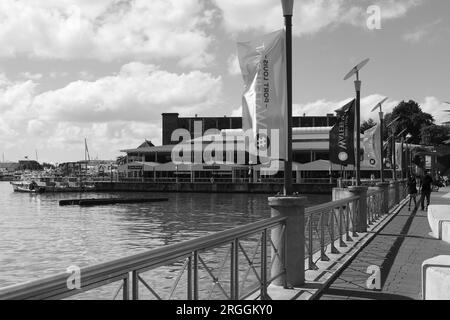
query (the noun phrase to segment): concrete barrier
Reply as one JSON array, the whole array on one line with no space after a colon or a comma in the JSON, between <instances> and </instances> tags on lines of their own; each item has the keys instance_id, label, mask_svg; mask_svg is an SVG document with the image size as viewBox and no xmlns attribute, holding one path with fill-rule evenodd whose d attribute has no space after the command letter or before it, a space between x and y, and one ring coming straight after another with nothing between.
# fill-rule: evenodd
<instances>
[{"instance_id":1,"label":"concrete barrier","mask_svg":"<svg viewBox=\"0 0 450 320\"><path fill-rule=\"evenodd\" d=\"M450 243L450 205L430 205L428 208L428 213L427 213L429 225L432 230L432 235L436 238L444 241Z\"/></svg>"},{"instance_id":2,"label":"concrete barrier","mask_svg":"<svg viewBox=\"0 0 450 320\"><path fill-rule=\"evenodd\" d=\"M423 262L422 267L422 300L450 300L450 256L438 256L427 260Z\"/></svg>"}]
</instances>

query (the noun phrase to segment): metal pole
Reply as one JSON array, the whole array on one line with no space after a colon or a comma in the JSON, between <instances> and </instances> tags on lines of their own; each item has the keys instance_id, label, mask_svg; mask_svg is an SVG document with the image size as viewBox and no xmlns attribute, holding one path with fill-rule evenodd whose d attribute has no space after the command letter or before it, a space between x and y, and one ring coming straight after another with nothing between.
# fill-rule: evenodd
<instances>
[{"instance_id":1,"label":"metal pole","mask_svg":"<svg viewBox=\"0 0 450 320\"><path fill-rule=\"evenodd\" d=\"M406 178L405 169L405 156L404 143L404 139L402 136L401 143L401 149L402 159L401 163L402 169L401 168L402 175L402 179L404 179Z\"/></svg>"},{"instance_id":2,"label":"metal pole","mask_svg":"<svg viewBox=\"0 0 450 320\"><path fill-rule=\"evenodd\" d=\"M381 165L380 174L380 178L382 183L385 182L384 173L383 151L384 151L383 138L383 130L384 116L383 112L381 112L379 113L380 121L380 161Z\"/></svg>"},{"instance_id":3,"label":"metal pole","mask_svg":"<svg viewBox=\"0 0 450 320\"><path fill-rule=\"evenodd\" d=\"M287 160L285 160L284 177L284 195L293 195L292 180L292 15L284 15L285 20L286 32L286 55L287 77L287 150L286 148L287 156Z\"/></svg>"},{"instance_id":4,"label":"metal pole","mask_svg":"<svg viewBox=\"0 0 450 320\"><path fill-rule=\"evenodd\" d=\"M393 167L393 180L396 181L397 181L397 177L396 160L396 145L395 136L395 132L394 128L390 129L392 130L392 149Z\"/></svg>"},{"instance_id":5,"label":"metal pole","mask_svg":"<svg viewBox=\"0 0 450 320\"><path fill-rule=\"evenodd\" d=\"M355 81L356 99L355 122L356 131L356 135L355 140L356 138L356 155L355 159L356 167L356 186L361 186L360 165L360 102L361 86L361 82L359 79L359 74L357 71L356 76L357 74L357 80Z\"/></svg>"}]
</instances>

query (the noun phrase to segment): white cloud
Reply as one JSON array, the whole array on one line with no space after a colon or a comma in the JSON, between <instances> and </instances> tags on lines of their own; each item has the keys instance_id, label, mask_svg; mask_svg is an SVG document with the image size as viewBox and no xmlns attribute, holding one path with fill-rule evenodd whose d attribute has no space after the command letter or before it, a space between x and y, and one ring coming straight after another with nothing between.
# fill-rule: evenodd
<instances>
[{"instance_id":1,"label":"white cloud","mask_svg":"<svg viewBox=\"0 0 450 320\"><path fill-rule=\"evenodd\" d=\"M304 114L307 116L322 116L326 114L335 114L335 110L340 108L353 99L354 98L350 97L339 101L329 101L321 99L316 101L303 104L297 104L293 105L293 114L300 116ZM363 97L361 100L361 121L367 120L371 118L377 121L378 119L378 112L370 112L376 105L378 103L386 97L378 94L374 94L369 96ZM398 105L399 101L389 100L383 104L383 111L386 113L392 112L393 108Z\"/></svg>"},{"instance_id":2,"label":"white cloud","mask_svg":"<svg viewBox=\"0 0 450 320\"><path fill-rule=\"evenodd\" d=\"M418 28L415 30L410 32L406 32L403 36L403 40L407 42L414 43L412 44L418 43L427 38L433 33L434 28L442 22L441 18L429 24L423 25Z\"/></svg>"},{"instance_id":3,"label":"white cloud","mask_svg":"<svg viewBox=\"0 0 450 320\"><path fill-rule=\"evenodd\" d=\"M214 110L222 104L222 78L198 71L186 73L172 73L165 71L154 65L134 62L123 66L117 74L91 81L75 81L60 89L41 93L36 92L36 83L32 81L12 82L0 73L0 150L15 148L18 154L25 143L42 150L52 148L63 157L67 151L80 149L84 138L87 137L91 144L100 154L114 156L121 149L135 147L144 139L150 139L156 143L161 143L161 112L179 112L183 115L199 114Z\"/></svg>"},{"instance_id":4,"label":"white cloud","mask_svg":"<svg viewBox=\"0 0 450 320\"><path fill-rule=\"evenodd\" d=\"M33 106L41 120L81 122L103 122L124 120L129 121L159 121L161 112L179 112L183 114L193 114L197 112L203 112L217 104L220 98L222 82L221 77L214 77L209 74L198 71L182 74L171 73L161 70L156 66L134 62L124 65L117 75L101 78L95 81L75 81L61 89L42 93L34 99Z\"/></svg>"},{"instance_id":5,"label":"white cloud","mask_svg":"<svg viewBox=\"0 0 450 320\"><path fill-rule=\"evenodd\" d=\"M212 12L205 9L205 3L200 0L156 0L112 1L102 0L98 1L78 0L49 1L27 0L1 0L0 5L0 56L14 57L22 55L47 59L95 59L106 61L129 58L142 60L173 58L182 66L203 67L214 59L208 51L212 38L205 33L204 29L212 20Z\"/></svg>"},{"instance_id":6,"label":"white cloud","mask_svg":"<svg viewBox=\"0 0 450 320\"><path fill-rule=\"evenodd\" d=\"M402 17L412 8L421 4L423 0L391 0L379 1L375 3L373 1L337 0L306 0L294 2L293 31L296 36L312 34L328 28L337 26L343 24L348 24L366 27L366 21L369 16L367 13L367 8L372 5L378 5L381 9L381 13L382 19L387 20ZM283 28L283 19L282 15L281 2L276 0L249 0L245 1L235 0L213 0L221 10L225 29L231 33L235 33L250 30L262 30L269 32L278 29Z\"/></svg>"}]
</instances>

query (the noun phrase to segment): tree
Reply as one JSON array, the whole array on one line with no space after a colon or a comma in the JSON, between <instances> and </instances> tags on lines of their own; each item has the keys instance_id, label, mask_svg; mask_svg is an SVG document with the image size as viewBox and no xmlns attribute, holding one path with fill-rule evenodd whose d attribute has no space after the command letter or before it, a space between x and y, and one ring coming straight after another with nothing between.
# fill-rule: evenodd
<instances>
[{"instance_id":1,"label":"tree","mask_svg":"<svg viewBox=\"0 0 450 320\"><path fill-rule=\"evenodd\" d=\"M361 128L361 132L362 134L366 131L372 128L376 125L378 124L372 119L370 119L363 122L360 127Z\"/></svg>"},{"instance_id":2,"label":"tree","mask_svg":"<svg viewBox=\"0 0 450 320\"><path fill-rule=\"evenodd\" d=\"M450 131L448 127L435 125L431 125L431 126L422 127L421 130L421 144L428 145L440 145L444 144L444 141L447 141Z\"/></svg>"},{"instance_id":3,"label":"tree","mask_svg":"<svg viewBox=\"0 0 450 320\"><path fill-rule=\"evenodd\" d=\"M409 141L410 143L419 144L421 141L421 128L431 126L434 124L434 120L431 114L423 112L418 103L410 99L408 102L403 101L397 105L394 109L392 113L386 114L385 119L385 125L386 126L391 123L394 119L399 118L399 120L392 127L395 131L395 135L398 135L402 130L406 129L408 133L412 136ZM385 127L384 132L385 133L384 138L386 139L388 135L387 128Z\"/></svg>"}]
</instances>

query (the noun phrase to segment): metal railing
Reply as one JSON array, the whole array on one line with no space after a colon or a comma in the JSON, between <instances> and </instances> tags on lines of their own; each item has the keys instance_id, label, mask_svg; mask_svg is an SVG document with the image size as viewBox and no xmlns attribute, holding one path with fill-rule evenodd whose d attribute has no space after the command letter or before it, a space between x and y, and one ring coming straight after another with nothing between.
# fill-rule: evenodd
<instances>
[{"instance_id":1,"label":"metal railing","mask_svg":"<svg viewBox=\"0 0 450 320\"><path fill-rule=\"evenodd\" d=\"M326 254L328 246L330 246L330 253L340 253L335 246L335 241L339 239L339 247L343 248L347 246L344 241L352 241L352 237L357 237L355 226L357 225L357 211L359 196L349 198L320 205L306 209L305 214L305 240L306 258L308 259L307 270L318 270L317 261L329 261L329 257ZM314 260L315 253L320 251L320 256Z\"/></svg>"},{"instance_id":2,"label":"metal railing","mask_svg":"<svg viewBox=\"0 0 450 320\"><path fill-rule=\"evenodd\" d=\"M252 296L262 299L269 299L267 288L272 281L283 275L283 273L271 276L270 271L276 260L284 266L285 255L277 251L281 241L286 242L285 231L286 218L273 218L173 245L163 247L143 253L90 267L82 268L80 272L81 289L69 289L67 283L69 275L67 273L45 279L6 288L0 290L0 299L60 299L70 297L117 282L115 293L109 292L114 300L121 293L123 300L138 299L146 294L148 298L169 300L173 298L195 300L203 298L210 299L245 299ZM145 273L167 265L177 266L163 276L168 280L172 280L172 286L168 287L166 282L161 286L155 286L150 281L156 277L146 277ZM280 239L271 239L271 231L275 228L279 228ZM210 249L215 252L209 254Z\"/></svg>"},{"instance_id":3,"label":"metal railing","mask_svg":"<svg viewBox=\"0 0 450 320\"><path fill-rule=\"evenodd\" d=\"M367 225L371 225L374 223L385 214L386 214L386 212L382 212L383 205L382 204L384 200L384 192L381 190L369 190L368 194L367 195Z\"/></svg>"}]
</instances>

